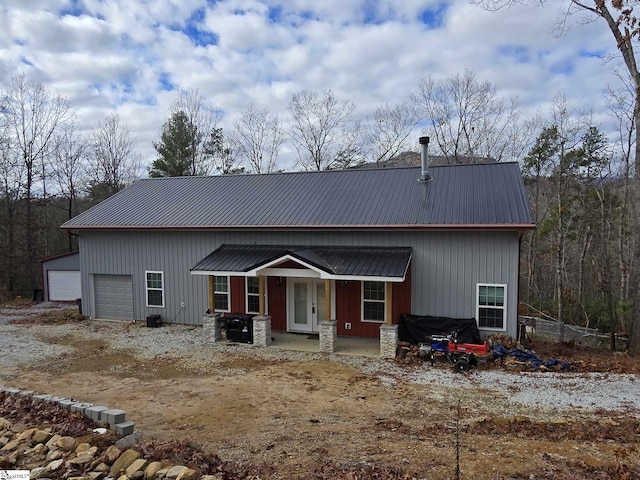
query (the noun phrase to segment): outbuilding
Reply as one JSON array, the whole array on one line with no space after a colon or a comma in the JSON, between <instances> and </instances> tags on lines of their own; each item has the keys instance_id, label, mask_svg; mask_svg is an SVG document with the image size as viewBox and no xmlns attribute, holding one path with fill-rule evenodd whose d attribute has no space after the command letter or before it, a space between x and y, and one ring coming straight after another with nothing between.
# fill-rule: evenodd
<instances>
[{"instance_id":1,"label":"outbuilding","mask_svg":"<svg viewBox=\"0 0 640 480\"><path fill-rule=\"evenodd\" d=\"M81 291L80 256L78 251L68 253L46 258L41 261L43 274L43 299L50 301L75 301L82 298Z\"/></svg>"}]
</instances>

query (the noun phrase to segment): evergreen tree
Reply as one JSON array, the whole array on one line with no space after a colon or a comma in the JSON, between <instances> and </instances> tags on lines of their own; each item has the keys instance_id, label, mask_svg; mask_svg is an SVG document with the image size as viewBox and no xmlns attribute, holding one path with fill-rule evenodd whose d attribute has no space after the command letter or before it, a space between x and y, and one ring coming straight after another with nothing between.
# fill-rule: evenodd
<instances>
[{"instance_id":1,"label":"evergreen tree","mask_svg":"<svg viewBox=\"0 0 640 480\"><path fill-rule=\"evenodd\" d=\"M198 174L195 163L195 150L201 139L201 134L196 126L191 123L185 112L179 111L171 115L167 122L163 125L160 142L153 145L158 154L158 158L154 160L148 173L152 177L190 176Z\"/></svg>"}]
</instances>

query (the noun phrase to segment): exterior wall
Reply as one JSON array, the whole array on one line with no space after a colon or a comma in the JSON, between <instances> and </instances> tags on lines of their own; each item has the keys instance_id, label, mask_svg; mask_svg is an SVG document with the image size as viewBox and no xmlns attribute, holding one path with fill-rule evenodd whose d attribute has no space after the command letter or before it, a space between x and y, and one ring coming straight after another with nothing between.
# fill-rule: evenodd
<instances>
[{"instance_id":1,"label":"exterior wall","mask_svg":"<svg viewBox=\"0 0 640 480\"><path fill-rule=\"evenodd\" d=\"M356 336L378 338L380 334L380 327L383 323L369 322L365 322L361 321L362 315L362 283L359 281L349 281L347 282L337 282L336 289L336 309L337 331L338 336ZM410 274L404 283L394 283L392 289L392 323L397 324L401 314L411 312L411 278ZM351 329L346 329L345 323L351 323Z\"/></svg>"},{"instance_id":2,"label":"exterior wall","mask_svg":"<svg viewBox=\"0 0 640 480\"><path fill-rule=\"evenodd\" d=\"M207 305L207 276L191 275L188 269L222 244L270 244L368 246L408 246L413 248L410 277L411 283L411 314L467 318L476 316L476 286L477 282L507 285L507 335L516 336L518 289L519 236L517 231L473 231L317 232L313 231L279 232L257 231L251 232L157 231L80 231L80 254L83 297L88 315L94 315L92 274L127 274L133 276L134 290L134 317L141 320L150 314L161 314L164 320L190 324L200 324ZM144 270L159 270L164 272L165 290L165 308L145 308ZM279 288L274 280L269 282L269 301L271 309ZM274 329L284 329L283 322L271 312ZM180 310L180 302L185 302L185 308ZM340 316L337 304L336 316Z\"/></svg>"},{"instance_id":3,"label":"exterior wall","mask_svg":"<svg viewBox=\"0 0 640 480\"><path fill-rule=\"evenodd\" d=\"M76 271L80 270L80 257L79 252L74 252L48 259L42 260L43 278L43 299L47 300L49 299L48 284L48 271L51 270Z\"/></svg>"},{"instance_id":4,"label":"exterior wall","mask_svg":"<svg viewBox=\"0 0 640 480\"><path fill-rule=\"evenodd\" d=\"M246 305L245 302L245 282L244 277L231 276L229 285L230 289L230 303L231 301L230 310L231 313L244 313Z\"/></svg>"},{"instance_id":5,"label":"exterior wall","mask_svg":"<svg viewBox=\"0 0 640 480\"><path fill-rule=\"evenodd\" d=\"M272 320L272 330L286 331L286 295L287 289L285 280L280 281L277 277L268 277L267 288L267 293L268 313Z\"/></svg>"}]
</instances>

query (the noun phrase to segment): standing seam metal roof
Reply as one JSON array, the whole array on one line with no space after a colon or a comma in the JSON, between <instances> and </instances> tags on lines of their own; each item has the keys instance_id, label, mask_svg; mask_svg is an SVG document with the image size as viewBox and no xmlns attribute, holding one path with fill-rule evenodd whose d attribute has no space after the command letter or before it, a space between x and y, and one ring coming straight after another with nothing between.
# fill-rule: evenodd
<instances>
[{"instance_id":1,"label":"standing seam metal roof","mask_svg":"<svg viewBox=\"0 0 640 480\"><path fill-rule=\"evenodd\" d=\"M222 272L246 272L282 258L287 255L314 266L330 274L339 275L383 277L395 277L400 278L404 276L411 258L412 252L411 247L361 247L329 246L239 245L225 245L219 247L192 267L190 271L203 272L213 271Z\"/></svg>"},{"instance_id":2,"label":"standing seam metal roof","mask_svg":"<svg viewBox=\"0 0 640 480\"><path fill-rule=\"evenodd\" d=\"M516 163L489 164L439 166L430 168L432 179L429 183L419 182L420 168L398 168L362 169L253 175L232 175L205 177L173 177L140 180L62 225L63 229L122 228L250 228L340 227L431 226L496 226L520 228L533 228L533 222L521 174Z\"/></svg>"}]
</instances>

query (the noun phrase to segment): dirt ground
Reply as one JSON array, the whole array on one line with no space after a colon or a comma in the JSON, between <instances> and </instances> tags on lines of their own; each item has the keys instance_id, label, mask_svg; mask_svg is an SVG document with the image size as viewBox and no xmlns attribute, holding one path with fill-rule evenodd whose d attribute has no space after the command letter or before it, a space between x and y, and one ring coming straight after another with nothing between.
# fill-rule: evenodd
<instances>
[{"instance_id":1,"label":"dirt ground","mask_svg":"<svg viewBox=\"0 0 640 480\"><path fill-rule=\"evenodd\" d=\"M588 478L640 479L640 423L637 411L618 412L561 411L529 409L508 403L488 387L448 388L412 384L398 377L393 386L384 385L379 376L364 374L360 369L338 362L318 360L258 360L244 347L231 354L212 355L207 366L190 367L189 362L172 355L144 360L127 351L113 351L108 339L80 341L74 333L76 324L70 322L67 334L40 340L74 347L72 351L44 364L33 365L2 381L6 384L126 410L144 439L188 439L225 460L260 472L260 478L404 478L445 479L456 478L456 464L460 464L460 479L571 479ZM566 346L564 353L587 371L606 371L636 373L640 370L638 360ZM410 365L402 368L433 368L426 365ZM540 345L557 355L556 347Z\"/></svg>"}]
</instances>

